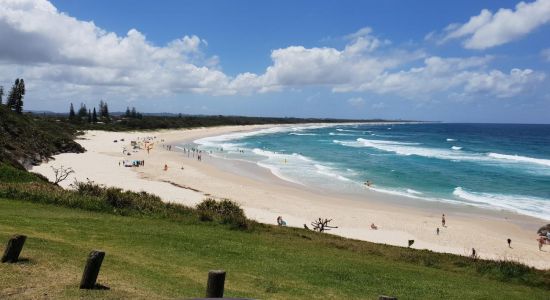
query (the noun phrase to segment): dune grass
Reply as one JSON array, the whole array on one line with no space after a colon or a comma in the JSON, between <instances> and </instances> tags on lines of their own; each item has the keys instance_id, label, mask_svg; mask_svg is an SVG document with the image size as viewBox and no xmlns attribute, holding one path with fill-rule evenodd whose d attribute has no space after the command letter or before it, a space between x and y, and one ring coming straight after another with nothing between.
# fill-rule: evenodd
<instances>
[{"instance_id":1,"label":"dune grass","mask_svg":"<svg viewBox=\"0 0 550 300\"><path fill-rule=\"evenodd\" d=\"M219 201L207 200L196 208L164 203L154 195L98 186L92 183L79 183L74 191L64 190L30 173L0 164L0 251L11 234L26 234L28 239L22 254L23 261L16 264L0 264L0 298L98 298L116 299L197 297L204 295L207 272L211 269L227 270L226 296L268 299L373 299L382 294L397 296L401 299L484 299L547 299L550 292L550 272L537 270L514 262L500 262L477 260L459 256L363 242L294 228L287 228L258 224L245 218L241 209L229 200ZM109 286L110 290L81 291L77 288L87 255L93 249L104 249L107 253L98 283Z\"/></svg>"},{"instance_id":2,"label":"dune grass","mask_svg":"<svg viewBox=\"0 0 550 300\"><path fill-rule=\"evenodd\" d=\"M1 199L0 204L0 241L6 241L10 235L16 233L29 235L22 255L24 262L0 265L0 298L37 298L45 296L52 298L167 298L204 296L207 272L211 269L223 269L227 271L226 296L268 299L374 299L380 294L394 295L404 299L548 299L548 272L528 270L514 276L534 277L527 281L516 278L499 278L489 272L480 272L478 264L466 258L362 242L296 229L261 226L253 230L236 230L227 225L190 218L178 220L137 216L122 216L20 201ZM81 291L77 288L87 253L93 249L103 249L107 253L99 278L99 283L109 286L110 290Z\"/></svg>"}]
</instances>

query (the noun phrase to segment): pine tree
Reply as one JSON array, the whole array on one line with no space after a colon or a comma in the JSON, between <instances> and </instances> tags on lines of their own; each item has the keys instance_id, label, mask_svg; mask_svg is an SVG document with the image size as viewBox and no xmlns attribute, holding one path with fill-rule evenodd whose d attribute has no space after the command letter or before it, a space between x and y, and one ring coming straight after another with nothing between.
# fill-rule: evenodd
<instances>
[{"instance_id":1,"label":"pine tree","mask_svg":"<svg viewBox=\"0 0 550 300\"><path fill-rule=\"evenodd\" d=\"M73 103L70 103L69 119L70 120L72 121L75 120L76 117L73 105Z\"/></svg>"},{"instance_id":2,"label":"pine tree","mask_svg":"<svg viewBox=\"0 0 550 300\"><path fill-rule=\"evenodd\" d=\"M4 91L3 86L0 86L0 105L1 105L3 101Z\"/></svg>"},{"instance_id":3,"label":"pine tree","mask_svg":"<svg viewBox=\"0 0 550 300\"><path fill-rule=\"evenodd\" d=\"M92 121L93 123L97 123L98 121L97 116L96 109L94 106L92 116Z\"/></svg>"},{"instance_id":4,"label":"pine tree","mask_svg":"<svg viewBox=\"0 0 550 300\"><path fill-rule=\"evenodd\" d=\"M17 78L9 93L7 101L6 106L11 110L15 109L16 101L17 103L18 91L17 91L19 84L19 79Z\"/></svg>"},{"instance_id":5,"label":"pine tree","mask_svg":"<svg viewBox=\"0 0 550 300\"><path fill-rule=\"evenodd\" d=\"M108 104L102 100L101 99L99 106L99 114L100 118L105 120L107 121L110 119L108 107Z\"/></svg>"},{"instance_id":6,"label":"pine tree","mask_svg":"<svg viewBox=\"0 0 550 300\"><path fill-rule=\"evenodd\" d=\"M88 123L91 123L92 121L92 114L90 109L88 109L88 116L87 114L88 120L87 118Z\"/></svg>"},{"instance_id":7,"label":"pine tree","mask_svg":"<svg viewBox=\"0 0 550 300\"><path fill-rule=\"evenodd\" d=\"M22 113L23 109L23 100L25 93L25 87L24 80L22 79L20 79L17 88L17 97L15 105L15 111L20 114Z\"/></svg>"},{"instance_id":8,"label":"pine tree","mask_svg":"<svg viewBox=\"0 0 550 300\"><path fill-rule=\"evenodd\" d=\"M81 102L80 107L78 111L78 115L80 119L87 117L88 113L88 110L85 104Z\"/></svg>"},{"instance_id":9,"label":"pine tree","mask_svg":"<svg viewBox=\"0 0 550 300\"><path fill-rule=\"evenodd\" d=\"M137 118L137 112L134 106L131 111L131 117L133 118Z\"/></svg>"},{"instance_id":10,"label":"pine tree","mask_svg":"<svg viewBox=\"0 0 550 300\"><path fill-rule=\"evenodd\" d=\"M130 110L130 109L131 108L127 107L125 114L126 117L130 117L130 112L131 114Z\"/></svg>"}]
</instances>

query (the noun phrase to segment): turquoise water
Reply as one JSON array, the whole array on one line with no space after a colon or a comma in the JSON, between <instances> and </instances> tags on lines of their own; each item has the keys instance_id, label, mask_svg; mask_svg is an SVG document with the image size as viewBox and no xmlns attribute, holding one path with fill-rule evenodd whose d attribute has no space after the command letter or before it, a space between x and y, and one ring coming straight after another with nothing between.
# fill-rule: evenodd
<instances>
[{"instance_id":1,"label":"turquoise water","mask_svg":"<svg viewBox=\"0 0 550 300\"><path fill-rule=\"evenodd\" d=\"M214 155L230 159L240 159L254 162L268 169L283 179L303 185L345 193L361 193L366 188L363 183L368 180L373 183L371 189L384 193L396 194L408 197L413 201L428 200L472 205L491 209L512 211L545 219L550 219L550 125L474 124L425 124L357 125L317 126L283 126L246 133L238 133L206 138L195 141L203 149L212 151Z\"/></svg>"}]
</instances>

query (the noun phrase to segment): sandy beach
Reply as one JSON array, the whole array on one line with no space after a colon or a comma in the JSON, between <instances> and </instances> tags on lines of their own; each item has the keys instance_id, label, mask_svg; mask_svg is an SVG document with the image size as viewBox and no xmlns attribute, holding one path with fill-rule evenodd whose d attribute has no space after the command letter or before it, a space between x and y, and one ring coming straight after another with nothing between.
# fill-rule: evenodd
<instances>
[{"instance_id":1,"label":"sandy beach","mask_svg":"<svg viewBox=\"0 0 550 300\"><path fill-rule=\"evenodd\" d=\"M408 240L414 240L413 248L467 255L475 248L481 258L514 260L542 269L550 269L550 245L539 251L536 240L536 229L549 221L508 212L494 211L461 205L406 199L395 196L366 191L364 197L322 192L279 179L270 172L251 163L215 158L204 152L202 162L181 152L176 146L185 143L190 143L199 138L240 131L247 131L270 127L269 125L231 126L185 130L172 130L137 132L114 132L88 131L77 141L88 151L81 154L58 154L54 159L30 170L53 179L52 166L72 167L76 173L60 184L68 189L75 179L81 181L88 179L101 184L137 191L144 191L158 195L165 201L193 206L207 197L229 198L239 203L244 209L248 217L263 223L276 224L276 216L282 216L289 226L301 227L320 217L333 219L332 223L338 227L329 233L351 238L406 247ZM153 143L149 153L144 149L132 150L131 141L141 141L148 136ZM123 160L145 160L144 167L125 167L120 164ZM446 227L441 227L441 216L444 212L446 216ZM369 229L372 222L378 226L378 230ZM123 148L129 149L131 155L123 154ZM512 247L508 248L507 238L512 239ZM172 145L170 152L165 145ZM439 226L440 234L435 234Z\"/></svg>"}]
</instances>

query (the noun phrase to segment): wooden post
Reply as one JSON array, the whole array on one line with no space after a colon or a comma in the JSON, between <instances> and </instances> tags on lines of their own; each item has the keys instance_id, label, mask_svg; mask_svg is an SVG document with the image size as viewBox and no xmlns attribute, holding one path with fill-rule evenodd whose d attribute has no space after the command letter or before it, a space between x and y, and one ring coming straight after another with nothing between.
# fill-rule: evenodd
<instances>
[{"instance_id":1,"label":"wooden post","mask_svg":"<svg viewBox=\"0 0 550 300\"><path fill-rule=\"evenodd\" d=\"M103 260L105 256L105 251L93 250L89 254L81 281L80 285L80 289L92 289L96 287L96 282L100 269Z\"/></svg>"},{"instance_id":2,"label":"wooden post","mask_svg":"<svg viewBox=\"0 0 550 300\"><path fill-rule=\"evenodd\" d=\"M22 250L24 244L26 240L26 236L24 235L15 235L10 238L10 239L7 244L6 248L2 257L1 260L2 263L9 262L9 263L13 263L17 262L20 254Z\"/></svg>"},{"instance_id":3,"label":"wooden post","mask_svg":"<svg viewBox=\"0 0 550 300\"><path fill-rule=\"evenodd\" d=\"M208 280L207 284L206 297L209 298L221 298L223 297L224 289L224 285L226 272L222 270L211 270L208 274Z\"/></svg>"},{"instance_id":4,"label":"wooden post","mask_svg":"<svg viewBox=\"0 0 550 300\"><path fill-rule=\"evenodd\" d=\"M380 295L379 298L379 300L399 300L395 297Z\"/></svg>"}]
</instances>

